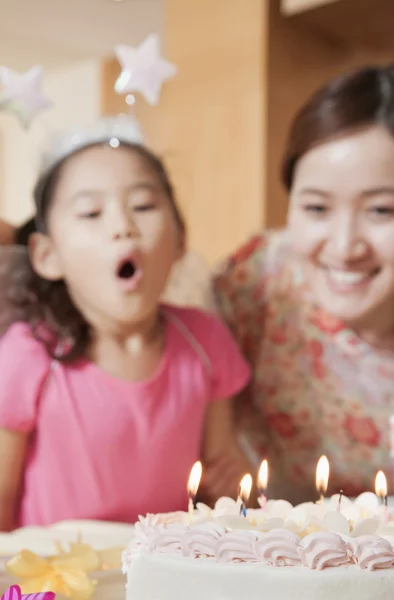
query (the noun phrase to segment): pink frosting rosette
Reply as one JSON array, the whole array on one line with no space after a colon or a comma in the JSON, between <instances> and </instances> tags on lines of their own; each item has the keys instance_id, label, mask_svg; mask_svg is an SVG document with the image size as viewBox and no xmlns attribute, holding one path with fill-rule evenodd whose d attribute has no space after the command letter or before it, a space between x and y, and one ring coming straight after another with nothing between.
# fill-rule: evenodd
<instances>
[{"instance_id":1,"label":"pink frosting rosette","mask_svg":"<svg viewBox=\"0 0 394 600\"><path fill-rule=\"evenodd\" d=\"M184 556L203 557L215 557L215 548L219 539L225 535L226 531L221 525L212 521L196 527L190 528L182 538L181 545L182 552Z\"/></svg>"},{"instance_id":2,"label":"pink frosting rosette","mask_svg":"<svg viewBox=\"0 0 394 600\"><path fill-rule=\"evenodd\" d=\"M349 546L352 557L358 566L363 569L371 570L391 568L394 564L394 551L389 541L377 536L366 536L368 535L353 539L349 542Z\"/></svg>"},{"instance_id":3,"label":"pink frosting rosette","mask_svg":"<svg viewBox=\"0 0 394 600\"><path fill-rule=\"evenodd\" d=\"M276 567L289 566L297 566L301 565L301 559L298 550L301 541L298 535L292 532L281 529L277 529L265 534L255 543L255 551L260 561L270 566Z\"/></svg>"},{"instance_id":4,"label":"pink frosting rosette","mask_svg":"<svg viewBox=\"0 0 394 600\"><path fill-rule=\"evenodd\" d=\"M262 534L258 532L249 530L237 530L232 532L227 533L222 537L218 541L215 548L215 554L218 562L258 562L259 558L255 550L255 544L260 538Z\"/></svg>"},{"instance_id":5,"label":"pink frosting rosette","mask_svg":"<svg viewBox=\"0 0 394 600\"><path fill-rule=\"evenodd\" d=\"M181 553L181 541L187 531L186 527L180 524L174 524L176 523L165 526L160 526L160 531L157 537L156 542L155 552L159 553L176 554Z\"/></svg>"},{"instance_id":6,"label":"pink frosting rosette","mask_svg":"<svg viewBox=\"0 0 394 600\"><path fill-rule=\"evenodd\" d=\"M303 565L311 569L321 570L326 568L342 566L351 563L348 551L348 547L344 540L337 534L330 532L316 532L308 535L302 540L298 550Z\"/></svg>"}]
</instances>

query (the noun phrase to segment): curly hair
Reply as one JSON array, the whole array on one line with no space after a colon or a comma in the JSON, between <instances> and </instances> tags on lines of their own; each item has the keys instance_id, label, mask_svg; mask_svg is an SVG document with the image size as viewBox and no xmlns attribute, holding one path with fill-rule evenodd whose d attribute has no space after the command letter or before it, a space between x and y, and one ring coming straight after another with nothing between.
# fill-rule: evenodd
<instances>
[{"instance_id":1,"label":"curly hair","mask_svg":"<svg viewBox=\"0 0 394 600\"><path fill-rule=\"evenodd\" d=\"M50 281L41 277L34 271L27 252L16 255L9 263L8 284L6 294L6 302L14 315L20 320L30 323L34 337L44 344L50 357L68 363L73 362L84 356L90 340L90 327L84 317L74 304L64 281ZM47 227L48 212L64 166L70 156L68 156L38 179L34 191L34 198L36 210L36 225L39 230L45 232ZM169 199L178 228L183 235L186 231L184 220L177 204L172 184L162 160L146 148L138 144L122 144L139 155L146 162L156 175L164 192ZM30 221L28 233L34 232L35 228ZM18 241L28 243L22 233ZM86 147L78 151L83 152Z\"/></svg>"}]
</instances>

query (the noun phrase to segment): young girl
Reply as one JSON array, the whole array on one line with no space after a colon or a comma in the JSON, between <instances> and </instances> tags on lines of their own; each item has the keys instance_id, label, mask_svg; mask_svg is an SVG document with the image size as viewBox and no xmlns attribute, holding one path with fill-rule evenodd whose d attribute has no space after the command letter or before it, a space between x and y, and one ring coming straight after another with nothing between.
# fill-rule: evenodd
<instances>
[{"instance_id":1,"label":"young girl","mask_svg":"<svg viewBox=\"0 0 394 600\"><path fill-rule=\"evenodd\" d=\"M174 308L159 302L172 267L185 249L185 225L174 198L172 187L161 161L143 146L134 125L123 121L101 122L91 131L59 138L44 162L35 191L37 232L31 235L28 258L13 267L7 296L10 308L20 313L20 320L9 327L0 343L0 529L10 529L17 525L47 524L66 518L87 518L133 522L140 513L178 510L187 507L186 485L191 465L201 457L205 467L204 487L209 498L236 493L238 481L247 467L233 439L230 398L246 387L250 372L225 326L214 316L189 308Z\"/></svg>"}]
</instances>

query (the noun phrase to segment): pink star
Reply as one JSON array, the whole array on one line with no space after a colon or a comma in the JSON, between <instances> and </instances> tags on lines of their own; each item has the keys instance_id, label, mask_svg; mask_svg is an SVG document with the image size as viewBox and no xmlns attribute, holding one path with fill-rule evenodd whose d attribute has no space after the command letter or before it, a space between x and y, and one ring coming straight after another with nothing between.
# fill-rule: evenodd
<instances>
[{"instance_id":1,"label":"pink star","mask_svg":"<svg viewBox=\"0 0 394 600\"><path fill-rule=\"evenodd\" d=\"M115 84L115 91L120 94L124 94L136 92L141 93L149 104L154 105L158 104L162 85L167 80L175 76L177 72L177 67L160 56L160 41L158 35L152 34L147 37L139 46L135 48L130 46L120 45L115 48L116 55L121 65L122 70Z\"/></svg>"},{"instance_id":2,"label":"pink star","mask_svg":"<svg viewBox=\"0 0 394 600\"><path fill-rule=\"evenodd\" d=\"M43 95L42 88L42 66L34 66L26 72L21 74L9 68L5 67L0 67L0 81L2 88L2 93L0 97L0 108L4 110L9 110L14 112L20 120L23 126L28 129L37 113L50 107L52 103Z\"/></svg>"}]
</instances>

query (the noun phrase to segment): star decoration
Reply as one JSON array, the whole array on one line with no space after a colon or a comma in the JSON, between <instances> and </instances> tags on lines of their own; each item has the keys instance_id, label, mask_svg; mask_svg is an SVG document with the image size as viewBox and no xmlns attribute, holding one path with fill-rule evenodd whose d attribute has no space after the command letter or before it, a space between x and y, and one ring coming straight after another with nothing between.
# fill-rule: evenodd
<instances>
[{"instance_id":1,"label":"star decoration","mask_svg":"<svg viewBox=\"0 0 394 600\"><path fill-rule=\"evenodd\" d=\"M154 105L158 105L162 85L167 80L173 77L177 74L177 67L160 56L160 41L157 35L151 34L136 48L124 45L118 45L115 49L115 53L121 65L122 70L115 84L115 91L120 94L125 94L137 92L141 93L149 104Z\"/></svg>"},{"instance_id":2,"label":"star decoration","mask_svg":"<svg viewBox=\"0 0 394 600\"><path fill-rule=\"evenodd\" d=\"M0 83L2 87L2 93L0 96L0 109L14 112L17 116L25 128L29 128L37 113L50 107L52 103L43 95L42 88L42 66L35 66L24 73L19 73L7 67L0 67Z\"/></svg>"}]
</instances>

